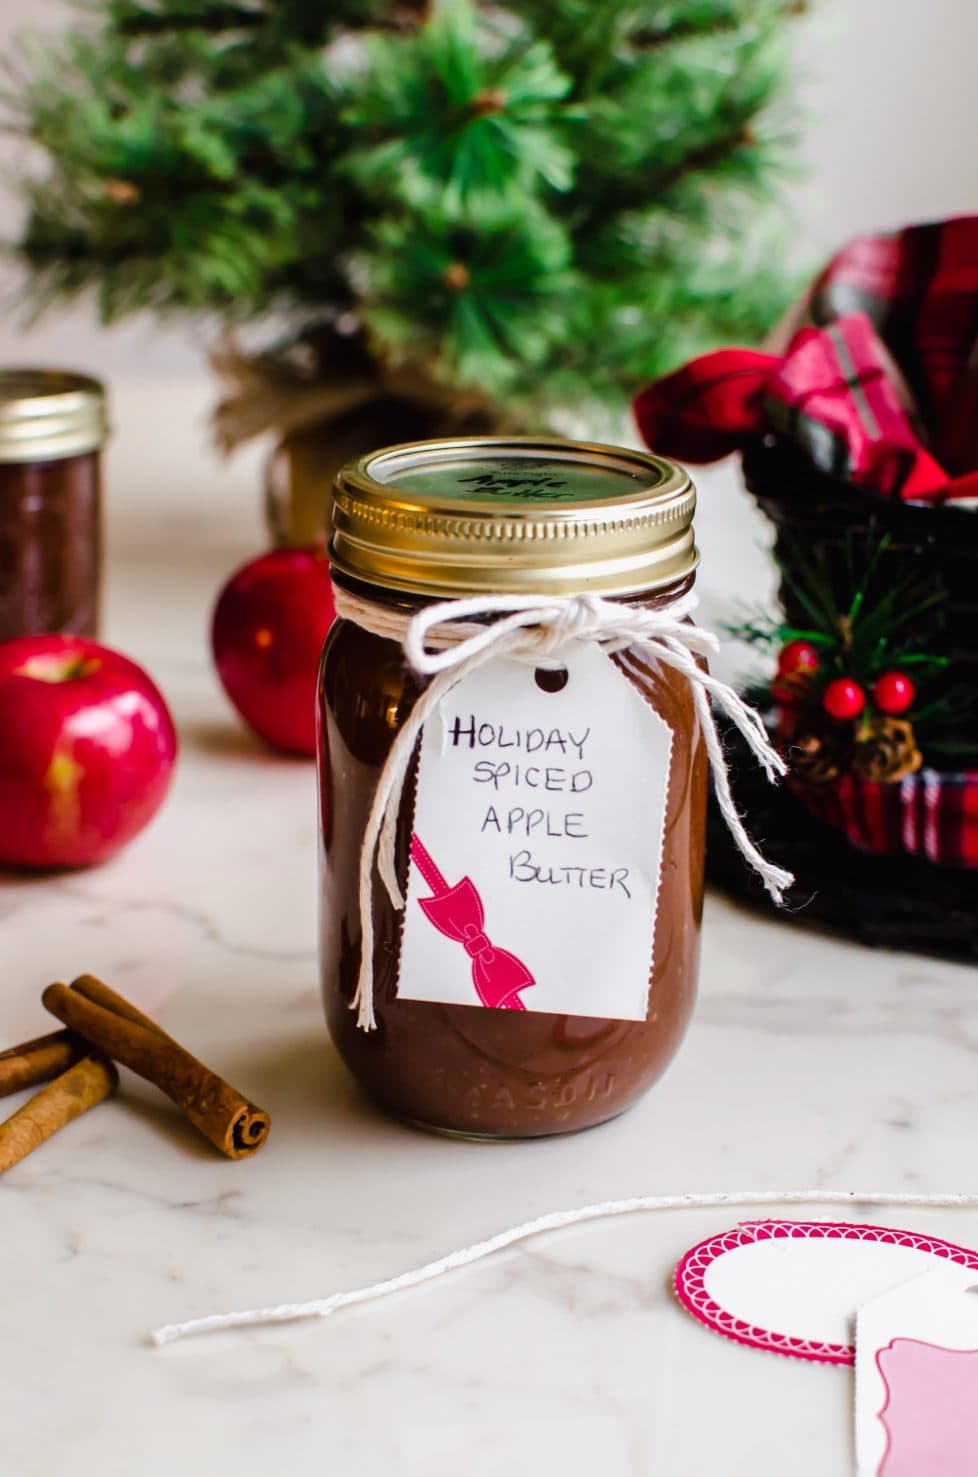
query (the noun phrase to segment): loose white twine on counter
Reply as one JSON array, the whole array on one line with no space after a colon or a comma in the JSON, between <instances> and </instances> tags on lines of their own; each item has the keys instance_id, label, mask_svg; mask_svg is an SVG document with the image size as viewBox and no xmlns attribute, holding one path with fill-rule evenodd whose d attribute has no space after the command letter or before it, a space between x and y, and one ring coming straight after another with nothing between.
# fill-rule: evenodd
<instances>
[{"instance_id":1,"label":"loose white twine on counter","mask_svg":"<svg viewBox=\"0 0 978 1477\"><path fill-rule=\"evenodd\" d=\"M374 1030L373 969L374 940L373 881L375 864L395 909L405 906L395 867L395 846L401 797L415 746L425 724L451 689L468 675L499 656L535 664L558 660L561 648L573 640L595 640L607 654L632 648L676 670L687 679L712 770L718 804L737 846L777 903L794 879L790 872L769 862L748 835L731 795L726 759L711 708L711 699L730 717L772 783L785 774L787 766L771 744L760 715L728 685L706 671L700 660L720 649L716 636L689 623L697 599L691 593L663 608L624 604L594 596L479 596L440 602L411 615L363 599L334 585L337 614L379 636L400 642L408 664L418 675L431 678L395 738L380 775L365 831L360 860L359 898L362 933L359 981L352 1003L360 1029Z\"/></svg>"},{"instance_id":2,"label":"loose white twine on counter","mask_svg":"<svg viewBox=\"0 0 978 1477\"><path fill-rule=\"evenodd\" d=\"M881 1206L936 1209L978 1209L978 1194L921 1194L869 1191L806 1190L744 1191L635 1197L549 1213L501 1232L492 1237L385 1280L315 1300L205 1316L153 1329L150 1338L157 1347L194 1335L316 1318L324 1318L344 1308L377 1300L436 1279L535 1236L585 1222L639 1212L781 1206Z\"/></svg>"}]
</instances>

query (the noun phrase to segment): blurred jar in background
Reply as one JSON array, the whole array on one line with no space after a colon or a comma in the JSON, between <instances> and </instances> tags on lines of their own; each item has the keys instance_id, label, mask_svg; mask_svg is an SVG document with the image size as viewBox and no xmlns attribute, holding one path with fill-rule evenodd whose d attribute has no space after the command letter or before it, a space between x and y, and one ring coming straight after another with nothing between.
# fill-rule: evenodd
<instances>
[{"instance_id":1,"label":"blurred jar in background","mask_svg":"<svg viewBox=\"0 0 978 1477\"><path fill-rule=\"evenodd\" d=\"M72 373L31 369L0 370L0 641L26 634L60 632L93 635L97 634L100 561L100 449L107 435L104 387L96 380Z\"/></svg>"}]
</instances>

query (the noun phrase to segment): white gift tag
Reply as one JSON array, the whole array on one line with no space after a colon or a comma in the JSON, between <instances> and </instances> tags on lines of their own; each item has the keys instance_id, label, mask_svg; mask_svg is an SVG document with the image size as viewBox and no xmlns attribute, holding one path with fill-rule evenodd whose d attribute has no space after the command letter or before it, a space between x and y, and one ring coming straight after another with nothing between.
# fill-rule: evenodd
<instances>
[{"instance_id":1,"label":"white gift tag","mask_svg":"<svg viewBox=\"0 0 978 1477\"><path fill-rule=\"evenodd\" d=\"M975 1269L950 1264L931 1271L861 1306L857 1316L856 1355L856 1442L858 1477L973 1477L978 1468L978 1273Z\"/></svg>"},{"instance_id":2,"label":"white gift tag","mask_svg":"<svg viewBox=\"0 0 978 1477\"><path fill-rule=\"evenodd\" d=\"M489 1007L633 1020L646 1018L667 801L672 730L594 642L572 642L561 655L567 681L558 688L527 665L500 657L459 681L426 724L422 736L398 987L400 997Z\"/></svg>"}]
</instances>

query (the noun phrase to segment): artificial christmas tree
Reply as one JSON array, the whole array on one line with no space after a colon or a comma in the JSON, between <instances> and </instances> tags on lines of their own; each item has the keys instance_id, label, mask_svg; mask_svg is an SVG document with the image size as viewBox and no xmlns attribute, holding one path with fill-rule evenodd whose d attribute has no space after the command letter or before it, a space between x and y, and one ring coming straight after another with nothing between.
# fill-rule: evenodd
<instances>
[{"instance_id":1,"label":"artificial christmas tree","mask_svg":"<svg viewBox=\"0 0 978 1477\"><path fill-rule=\"evenodd\" d=\"M540 426L567 408L600 429L599 406L621 408L637 385L713 342L754 336L777 316L785 294L755 220L784 143L774 103L785 73L786 36L798 0L535 0L517 5L360 0L210 0L110 0L95 23L70 35L58 51L37 43L11 103L16 125L46 151L45 167L25 183L31 209L20 247L34 302L42 307L93 285L106 322L140 309L208 314L227 325L277 319L280 336L268 353L250 359L226 350L221 366L235 386L219 412L218 433L228 445L270 425L290 433L325 424L342 444L338 456L403 435Z\"/></svg>"}]
</instances>

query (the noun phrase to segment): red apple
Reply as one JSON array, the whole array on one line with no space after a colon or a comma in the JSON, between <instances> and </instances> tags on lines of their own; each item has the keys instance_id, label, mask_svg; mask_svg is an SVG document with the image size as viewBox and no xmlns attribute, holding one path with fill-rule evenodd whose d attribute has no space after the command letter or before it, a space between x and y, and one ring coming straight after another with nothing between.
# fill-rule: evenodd
<instances>
[{"instance_id":1,"label":"red apple","mask_svg":"<svg viewBox=\"0 0 978 1477\"><path fill-rule=\"evenodd\" d=\"M246 723L272 747L289 753L312 755L315 751L315 694L320 651L335 614L328 561L322 549L306 547L274 549L237 570L222 590L213 613L212 642L215 664L226 693Z\"/></svg>"},{"instance_id":2,"label":"red apple","mask_svg":"<svg viewBox=\"0 0 978 1477\"><path fill-rule=\"evenodd\" d=\"M34 868L76 867L104 861L132 839L158 811L169 786L176 753L176 734L166 703L148 675L130 659L80 635L42 635L17 638L0 644L0 864Z\"/></svg>"}]
</instances>

